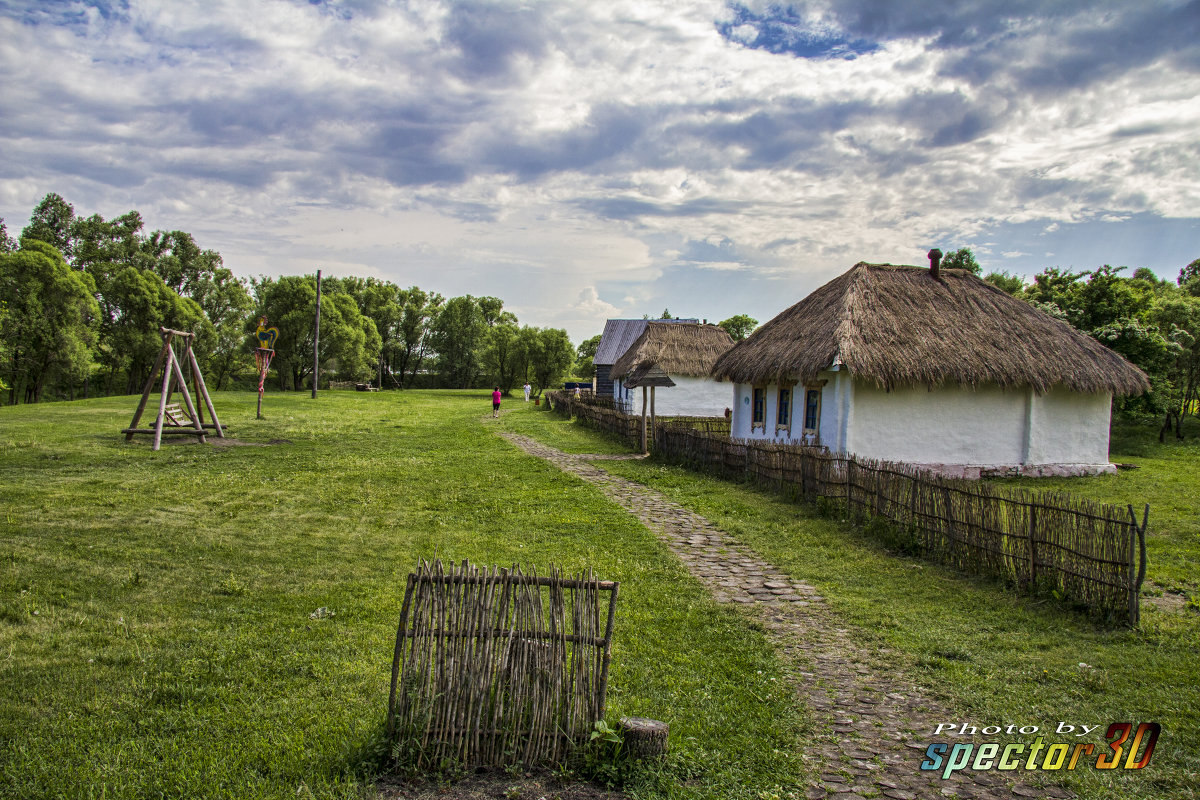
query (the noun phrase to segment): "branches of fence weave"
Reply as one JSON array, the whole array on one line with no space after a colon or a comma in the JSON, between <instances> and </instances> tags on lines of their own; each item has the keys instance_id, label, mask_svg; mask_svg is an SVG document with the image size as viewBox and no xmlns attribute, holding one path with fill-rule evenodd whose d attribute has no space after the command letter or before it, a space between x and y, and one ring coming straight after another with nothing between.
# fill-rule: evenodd
<instances>
[{"instance_id":1,"label":"branches of fence weave","mask_svg":"<svg viewBox=\"0 0 1200 800\"><path fill-rule=\"evenodd\" d=\"M761 485L810 502L822 499L841 504L859 525L877 517L886 520L923 555L966 572L997 577L1023 588L1056 594L1100 614L1138 624L1138 599L1145 570L1146 510L1139 525L1131 507L1125 509L1059 493L1014 490L980 482L944 478L906 465L868 460L811 447L729 438L728 432L691 423L663 422L655 432L655 451L690 464Z\"/></svg>"},{"instance_id":2,"label":"branches of fence weave","mask_svg":"<svg viewBox=\"0 0 1200 800\"><path fill-rule=\"evenodd\" d=\"M422 561L408 579L397 635L389 701L388 729L398 761L414 770L559 763L604 715L613 622L619 583L598 580L590 573L569 579L553 567L545 578L519 569L484 568Z\"/></svg>"}]
</instances>

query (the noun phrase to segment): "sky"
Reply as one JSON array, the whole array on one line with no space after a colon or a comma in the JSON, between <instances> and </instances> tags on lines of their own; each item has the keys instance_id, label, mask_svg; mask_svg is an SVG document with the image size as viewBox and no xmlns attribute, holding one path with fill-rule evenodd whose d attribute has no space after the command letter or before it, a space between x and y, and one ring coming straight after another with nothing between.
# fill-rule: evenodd
<instances>
[{"instance_id":1,"label":"sky","mask_svg":"<svg viewBox=\"0 0 1200 800\"><path fill-rule=\"evenodd\" d=\"M717 321L744 312L763 322L857 262L926 264L926 250L971 247L984 269L1030 276L1051 265L1083 272L1105 263L1149 268L1168 279L1200 254L1200 2L837 0L789 4L695 0L549 0L545 2L290 2L286 0L74 2L0 0L0 215L15 236L43 195L56 191L84 215L141 211L147 230L186 230L239 276L309 274L370 276L451 295L497 295L523 324L565 328L576 343L601 331L606 318L671 314Z\"/></svg>"}]
</instances>

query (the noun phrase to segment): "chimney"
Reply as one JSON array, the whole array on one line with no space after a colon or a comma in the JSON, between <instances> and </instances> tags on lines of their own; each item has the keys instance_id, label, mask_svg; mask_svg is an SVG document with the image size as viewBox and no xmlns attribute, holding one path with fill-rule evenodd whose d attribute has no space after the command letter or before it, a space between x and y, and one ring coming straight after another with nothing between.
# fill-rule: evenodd
<instances>
[{"instance_id":1,"label":"chimney","mask_svg":"<svg viewBox=\"0 0 1200 800\"><path fill-rule=\"evenodd\" d=\"M939 264L943 254L940 249L934 248L929 251L927 255L930 261L930 274L933 279L938 280L939 278Z\"/></svg>"}]
</instances>

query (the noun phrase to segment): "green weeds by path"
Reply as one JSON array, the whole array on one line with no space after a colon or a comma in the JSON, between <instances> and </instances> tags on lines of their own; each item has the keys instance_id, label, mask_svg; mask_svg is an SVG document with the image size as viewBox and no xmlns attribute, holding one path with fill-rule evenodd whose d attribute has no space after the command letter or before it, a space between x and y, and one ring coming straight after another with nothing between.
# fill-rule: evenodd
<instances>
[{"instance_id":1,"label":"green weeds by path","mask_svg":"<svg viewBox=\"0 0 1200 800\"><path fill-rule=\"evenodd\" d=\"M898 668L946 699L961 715L947 721L986 725L1038 725L1050 743L1069 739L1052 734L1058 723L1100 725L1101 734L1111 722L1159 722L1164 730L1150 766L1141 771L1100 772L1090 766L1055 775L1086 798L1193 798L1200 781L1200 616L1191 611L1165 612L1144 604L1140 631L1103 628L1055 604L1013 594L1003 587L887 551L865 533L771 494L660 462L605 462L604 468L647 485L703 515L794 576L812 582L861 641L889 653ZM1134 474L1153 488L1156 466L1151 464ZM921 743L935 741L931 730ZM1086 740L1102 745L1099 735ZM1000 740L1030 740L1000 736Z\"/></svg>"},{"instance_id":2,"label":"green weeds by path","mask_svg":"<svg viewBox=\"0 0 1200 800\"><path fill-rule=\"evenodd\" d=\"M718 607L655 538L591 487L506 443L493 430L538 422L532 406L492 421L486 392L326 393L315 402L303 394L268 394L262 421L255 421L253 393L217 393L218 413L236 438L268 447L169 444L153 454L146 437L127 445L118 431L128 423L136 397L0 409L0 797L176 797L221 798L368 797L383 747L380 741L394 633L406 574L418 557L585 569L622 582L609 697L609 715L637 714L671 722L673 758L657 785L673 797L755 797L803 781L802 745L807 719L778 689L784 672L764 638L737 613ZM322 606L334 615L310 618Z\"/></svg>"}]
</instances>

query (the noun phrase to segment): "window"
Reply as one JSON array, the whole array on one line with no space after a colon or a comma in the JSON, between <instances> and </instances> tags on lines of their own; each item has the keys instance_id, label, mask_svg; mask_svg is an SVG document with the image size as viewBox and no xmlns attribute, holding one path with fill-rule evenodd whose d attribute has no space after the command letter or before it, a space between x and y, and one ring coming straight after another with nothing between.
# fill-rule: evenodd
<instances>
[{"instance_id":1,"label":"window","mask_svg":"<svg viewBox=\"0 0 1200 800\"><path fill-rule=\"evenodd\" d=\"M817 434L819 429L819 418L821 389L807 388L805 394L804 426L805 434Z\"/></svg>"},{"instance_id":2,"label":"window","mask_svg":"<svg viewBox=\"0 0 1200 800\"><path fill-rule=\"evenodd\" d=\"M790 424L792 409L792 387L781 387L778 391L777 416L776 425L776 430L789 428Z\"/></svg>"},{"instance_id":3,"label":"window","mask_svg":"<svg viewBox=\"0 0 1200 800\"><path fill-rule=\"evenodd\" d=\"M753 388L752 413L752 429L759 427L765 427L765 388L757 387Z\"/></svg>"}]
</instances>

